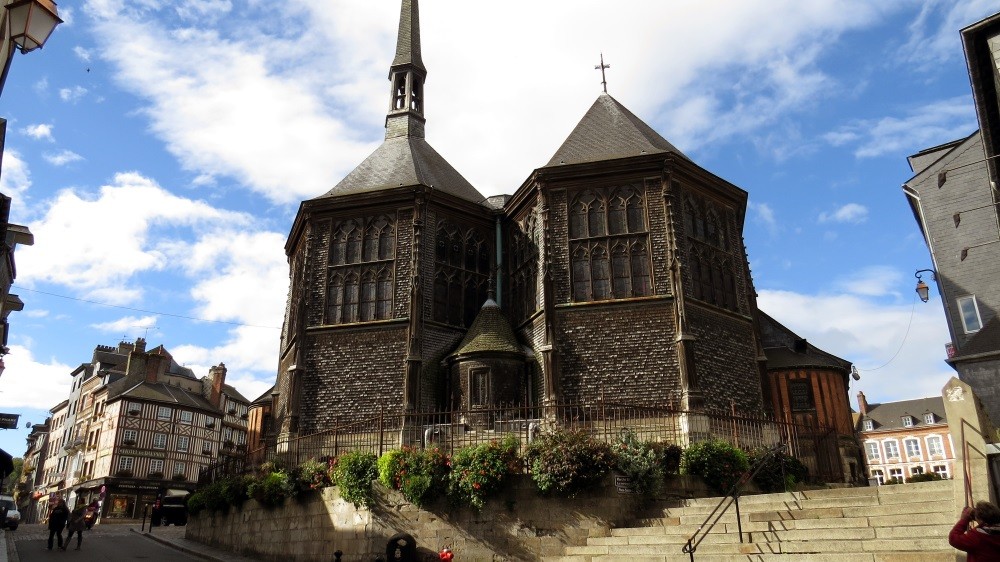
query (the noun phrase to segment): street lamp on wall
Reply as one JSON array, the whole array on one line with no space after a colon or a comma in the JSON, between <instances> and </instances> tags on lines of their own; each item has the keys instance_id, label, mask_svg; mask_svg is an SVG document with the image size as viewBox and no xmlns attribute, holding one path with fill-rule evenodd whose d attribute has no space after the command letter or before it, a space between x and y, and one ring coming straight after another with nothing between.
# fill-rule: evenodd
<instances>
[{"instance_id":1,"label":"street lamp on wall","mask_svg":"<svg viewBox=\"0 0 1000 562\"><path fill-rule=\"evenodd\" d=\"M918 281L915 289L921 301L926 303L929 299L929 286L922 280L921 275L923 273L930 273L932 281L936 281L936 272L932 269L922 269L915 272L915 276Z\"/></svg>"},{"instance_id":2,"label":"street lamp on wall","mask_svg":"<svg viewBox=\"0 0 1000 562\"><path fill-rule=\"evenodd\" d=\"M13 42L23 54L42 47L56 26L63 21L58 16L56 4L51 0L15 0L6 6L9 18L9 40Z\"/></svg>"}]
</instances>

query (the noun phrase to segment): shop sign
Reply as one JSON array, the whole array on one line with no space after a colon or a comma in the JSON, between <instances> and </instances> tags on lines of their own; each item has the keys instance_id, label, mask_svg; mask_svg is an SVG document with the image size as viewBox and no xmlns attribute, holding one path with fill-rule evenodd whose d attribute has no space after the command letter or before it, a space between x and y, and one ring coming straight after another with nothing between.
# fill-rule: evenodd
<instances>
[{"instance_id":1,"label":"shop sign","mask_svg":"<svg viewBox=\"0 0 1000 562\"><path fill-rule=\"evenodd\" d=\"M0 413L0 429L16 429L17 427L20 414L16 414Z\"/></svg>"}]
</instances>

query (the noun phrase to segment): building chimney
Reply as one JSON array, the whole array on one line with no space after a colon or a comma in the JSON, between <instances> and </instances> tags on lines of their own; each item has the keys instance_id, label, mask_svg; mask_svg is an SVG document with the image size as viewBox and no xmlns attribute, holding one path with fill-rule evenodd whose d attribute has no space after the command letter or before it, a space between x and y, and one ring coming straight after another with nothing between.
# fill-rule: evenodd
<instances>
[{"instance_id":1,"label":"building chimney","mask_svg":"<svg viewBox=\"0 0 1000 562\"><path fill-rule=\"evenodd\" d=\"M863 416L867 415L868 411L868 404L865 396L863 392L859 391L857 396L859 409L860 414Z\"/></svg>"},{"instance_id":2,"label":"building chimney","mask_svg":"<svg viewBox=\"0 0 1000 562\"><path fill-rule=\"evenodd\" d=\"M140 352L144 352L146 348L146 340L143 338L137 338L136 342L135 343L135 350Z\"/></svg>"},{"instance_id":3,"label":"building chimney","mask_svg":"<svg viewBox=\"0 0 1000 562\"><path fill-rule=\"evenodd\" d=\"M150 383L155 383L158 381L159 375L166 372L166 368L168 361L166 357L160 354L155 354L151 353L147 355L146 365L145 382Z\"/></svg>"},{"instance_id":4,"label":"building chimney","mask_svg":"<svg viewBox=\"0 0 1000 562\"><path fill-rule=\"evenodd\" d=\"M217 366L211 367L209 373L209 381L210 385L208 398L210 403L217 408L221 406L221 398L223 385L225 381L227 370L223 362Z\"/></svg>"}]
</instances>

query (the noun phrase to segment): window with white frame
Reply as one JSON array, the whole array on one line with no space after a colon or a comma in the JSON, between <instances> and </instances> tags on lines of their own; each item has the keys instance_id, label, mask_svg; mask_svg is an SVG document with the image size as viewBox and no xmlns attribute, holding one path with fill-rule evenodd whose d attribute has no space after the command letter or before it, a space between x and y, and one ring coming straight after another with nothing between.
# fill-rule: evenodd
<instances>
[{"instance_id":1,"label":"window with white frame","mask_svg":"<svg viewBox=\"0 0 1000 562\"><path fill-rule=\"evenodd\" d=\"M878 484L881 485L885 483L885 479L884 472L880 469L873 469L871 472L871 477L876 479Z\"/></svg>"},{"instance_id":2,"label":"window with white frame","mask_svg":"<svg viewBox=\"0 0 1000 562\"><path fill-rule=\"evenodd\" d=\"M134 457L124 456L119 458L118 471L131 471L134 464Z\"/></svg>"},{"instance_id":3,"label":"window with white frame","mask_svg":"<svg viewBox=\"0 0 1000 562\"><path fill-rule=\"evenodd\" d=\"M889 471L889 480L896 479L894 480L904 481L903 469L901 468L890 468Z\"/></svg>"},{"instance_id":4,"label":"window with white frame","mask_svg":"<svg viewBox=\"0 0 1000 562\"><path fill-rule=\"evenodd\" d=\"M934 455L943 456L944 454L943 445L943 441L941 436L934 435L932 436L928 436L926 439L928 454L934 456Z\"/></svg>"},{"instance_id":5,"label":"window with white frame","mask_svg":"<svg viewBox=\"0 0 1000 562\"><path fill-rule=\"evenodd\" d=\"M122 433L123 444L128 444L135 445L137 442L137 430L131 429L125 429Z\"/></svg>"},{"instance_id":6,"label":"window with white frame","mask_svg":"<svg viewBox=\"0 0 1000 562\"><path fill-rule=\"evenodd\" d=\"M178 436L177 441L177 450L180 452L184 452L188 451L189 447L190 438L187 436Z\"/></svg>"},{"instance_id":7,"label":"window with white frame","mask_svg":"<svg viewBox=\"0 0 1000 562\"><path fill-rule=\"evenodd\" d=\"M929 424L934 424L935 422L935 414L931 413L925 413L924 416L924 423Z\"/></svg>"},{"instance_id":8,"label":"window with white frame","mask_svg":"<svg viewBox=\"0 0 1000 562\"><path fill-rule=\"evenodd\" d=\"M917 465L919 466L915 466L911 467L911 475L919 475L924 473L924 468L925 467Z\"/></svg>"},{"instance_id":9,"label":"window with white frame","mask_svg":"<svg viewBox=\"0 0 1000 562\"><path fill-rule=\"evenodd\" d=\"M874 425L873 420L869 419L865 419L863 423L863 427L865 431L871 431L874 429Z\"/></svg>"},{"instance_id":10,"label":"window with white frame","mask_svg":"<svg viewBox=\"0 0 1000 562\"><path fill-rule=\"evenodd\" d=\"M900 458L898 443L896 440L888 440L883 442L886 458Z\"/></svg>"},{"instance_id":11,"label":"window with white frame","mask_svg":"<svg viewBox=\"0 0 1000 562\"><path fill-rule=\"evenodd\" d=\"M958 299L958 305L962 320L964 329L966 333L971 333L979 331L982 327L982 323L978 308L977 301L975 295L969 295Z\"/></svg>"},{"instance_id":12,"label":"window with white frame","mask_svg":"<svg viewBox=\"0 0 1000 562\"><path fill-rule=\"evenodd\" d=\"M906 452L907 457L917 457L921 456L921 451L920 447L919 440L914 438L904 440L904 445Z\"/></svg>"},{"instance_id":13,"label":"window with white frame","mask_svg":"<svg viewBox=\"0 0 1000 562\"><path fill-rule=\"evenodd\" d=\"M165 449L166 447L167 435L163 433L155 433L153 440L153 448L160 449Z\"/></svg>"},{"instance_id":14,"label":"window with white frame","mask_svg":"<svg viewBox=\"0 0 1000 562\"><path fill-rule=\"evenodd\" d=\"M880 460L880 455L879 446L877 442L866 442L866 446L867 456L869 460Z\"/></svg>"},{"instance_id":15,"label":"window with white frame","mask_svg":"<svg viewBox=\"0 0 1000 562\"><path fill-rule=\"evenodd\" d=\"M179 414L179 419L180 423L186 424L190 425L193 420L193 413L190 411L181 411Z\"/></svg>"},{"instance_id":16,"label":"window with white frame","mask_svg":"<svg viewBox=\"0 0 1000 562\"><path fill-rule=\"evenodd\" d=\"M182 462L174 462L174 469L173 474L176 475L180 474L181 475L186 475L186 463Z\"/></svg>"},{"instance_id":17,"label":"window with white frame","mask_svg":"<svg viewBox=\"0 0 1000 562\"><path fill-rule=\"evenodd\" d=\"M903 427L913 427L914 423L912 417L907 415L902 417L902 421Z\"/></svg>"},{"instance_id":18,"label":"window with white frame","mask_svg":"<svg viewBox=\"0 0 1000 562\"><path fill-rule=\"evenodd\" d=\"M941 464L943 465L934 465L932 468L933 472L946 479L950 478L950 474L947 465Z\"/></svg>"},{"instance_id":19,"label":"window with white frame","mask_svg":"<svg viewBox=\"0 0 1000 562\"><path fill-rule=\"evenodd\" d=\"M162 459L152 459L150 462L150 466L149 473L151 474L156 473L163 474L164 462Z\"/></svg>"},{"instance_id":20,"label":"window with white frame","mask_svg":"<svg viewBox=\"0 0 1000 562\"><path fill-rule=\"evenodd\" d=\"M162 420L170 420L171 418L172 412L171 408L164 406L159 406L157 410L157 419Z\"/></svg>"},{"instance_id":21,"label":"window with white frame","mask_svg":"<svg viewBox=\"0 0 1000 562\"><path fill-rule=\"evenodd\" d=\"M212 453L213 447L212 449L212 445L213 444L205 442L207 443L203 443L202 449L203 453L208 454Z\"/></svg>"}]
</instances>

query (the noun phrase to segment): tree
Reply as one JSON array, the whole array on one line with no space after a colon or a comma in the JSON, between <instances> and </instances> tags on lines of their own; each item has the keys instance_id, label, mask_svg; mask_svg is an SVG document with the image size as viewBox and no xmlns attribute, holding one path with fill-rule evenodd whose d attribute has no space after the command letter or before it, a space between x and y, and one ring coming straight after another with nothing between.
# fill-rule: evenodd
<instances>
[{"instance_id":1,"label":"tree","mask_svg":"<svg viewBox=\"0 0 1000 562\"><path fill-rule=\"evenodd\" d=\"M15 489L21 477L24 459L19 457L13 459L13 470L3 482L2 493L4 495L13 495Z\"/></svg>"}]
</instances>

